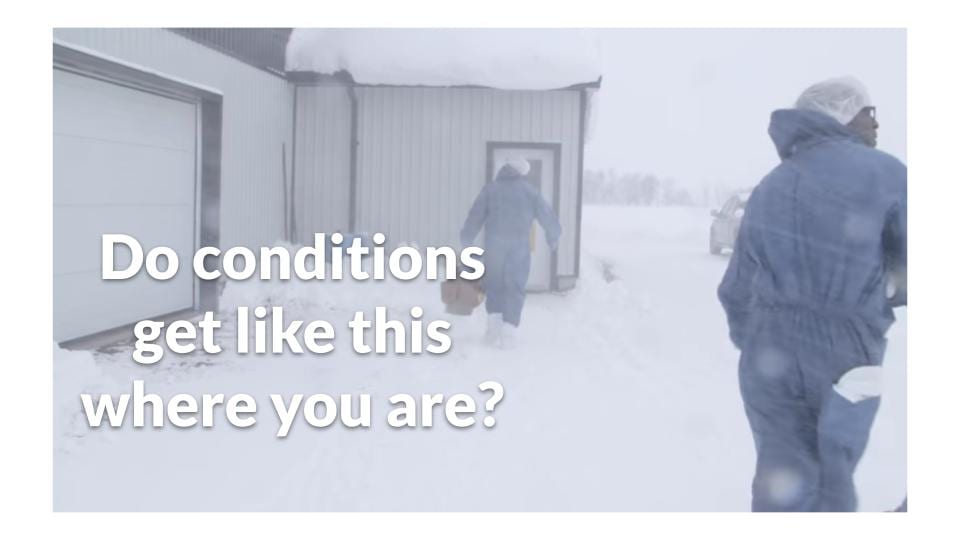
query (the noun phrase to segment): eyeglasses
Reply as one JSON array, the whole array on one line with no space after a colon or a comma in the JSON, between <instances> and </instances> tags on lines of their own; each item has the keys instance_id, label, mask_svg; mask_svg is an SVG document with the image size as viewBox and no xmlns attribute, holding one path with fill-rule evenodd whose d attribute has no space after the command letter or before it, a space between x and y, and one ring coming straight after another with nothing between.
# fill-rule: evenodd
<instances>
[{"instance_id":1,"label":"eyeglasses","mask_svg":"<svg viewBox=\"0 0 960 540\"><path fill-rule=\"evenodd\" d=\"M861 109L864 111L873 119L876 120L876 107L874 106L868 106Z\"/></svg>"}]
</instances>

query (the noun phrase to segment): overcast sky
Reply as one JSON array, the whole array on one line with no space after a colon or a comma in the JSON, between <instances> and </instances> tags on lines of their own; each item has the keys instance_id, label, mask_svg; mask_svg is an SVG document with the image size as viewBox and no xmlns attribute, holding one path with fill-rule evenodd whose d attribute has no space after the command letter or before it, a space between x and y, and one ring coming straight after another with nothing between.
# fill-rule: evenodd
<instances>
[{"instance_id":1,"label":"overcast sky","mask_svg":"<svg viewBox=\"0 0 960 540\"><path fill-rule=\"evenodd\" d=\"M733 187L754 185L779 161L766 132L771 110L790 107L802 90L813 83L832 76L853 75L865 84L876 107L880 126L878 147L906 161L906 30L812 30L603 30L595 30L600 42L603 66L603 83L598 95L595 123L586 148L585 168L652 173L692 186L718 182Z\"/></svg>"}]
</instances>

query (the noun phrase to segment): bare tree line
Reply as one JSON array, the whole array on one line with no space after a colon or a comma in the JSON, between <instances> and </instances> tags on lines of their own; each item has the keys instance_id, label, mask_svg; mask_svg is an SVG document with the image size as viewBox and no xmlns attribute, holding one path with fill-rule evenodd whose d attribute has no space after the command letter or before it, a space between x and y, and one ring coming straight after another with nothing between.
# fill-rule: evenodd
<instances>
[{"instance_id":1,"label":"bare tree line","mask_svg":"<svg viewBox=\"0 0 960 540\"><path fill-rule=\"evenodd\" d=\"M687 206L714 207L723 203L736 189L722 183L692 187L681 185L675 178L667 177L662 178L654 174L633 172L621 173L612 169L601 170L585 169L583 175L583 203L595 205L665 206Z\"/></svg>"}]
</instances>

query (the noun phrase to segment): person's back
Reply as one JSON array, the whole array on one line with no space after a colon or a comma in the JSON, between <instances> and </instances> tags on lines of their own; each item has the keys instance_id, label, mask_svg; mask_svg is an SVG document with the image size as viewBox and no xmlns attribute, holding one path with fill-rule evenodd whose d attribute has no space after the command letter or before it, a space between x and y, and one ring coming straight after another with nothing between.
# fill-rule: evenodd
<instances>
[{"instance_id":1,"label":"person's back","mask_svg":"<svg viewBox=\"0 0 960 540\"><path fill-rule=\"evenodd\" d=\"M464 228L464 234L472 238L479 230L480 226L484 227L485 237L487 246L502 244L510 245L529 241L529 234L534 221L538 219L538 215L550 213L542 198L531 183L511 167L504 167L499 172L495 181L487 183L479 197L484 201L483 223L477 213L471 214ZM551 225L552 221L545 219L548 236L552 238L560 234Z\"/></svg>"},{"instance_id":2,"label":"person's back","mask_svg":"<svg viewBox=\"0 0 960 540\"><path fill-rule=\"evenodd\" d=\"M895 158L865 145L835 120L815 111L782 110L774 113L771 122L771 133L784 161L765 178L752 194L741 226L744 242L736 247L763 264L751 285L757 304L772 307L804 307L858 318L883 334L893 321L891 305L905 303L905 289L898 290L900 298L890 301L887 296L887 273L892 261L905 248L906 192L906 167Z\"/></svg>"}]
</instances>

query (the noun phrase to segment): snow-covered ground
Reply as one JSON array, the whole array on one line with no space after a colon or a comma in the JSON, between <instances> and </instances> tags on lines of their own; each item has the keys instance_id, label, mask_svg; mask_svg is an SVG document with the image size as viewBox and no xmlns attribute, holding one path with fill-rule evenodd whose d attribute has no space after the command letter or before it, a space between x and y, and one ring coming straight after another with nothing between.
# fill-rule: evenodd
<instances>
[{"instance_id":1,"label":"snow-covered ground","mask_svg":"<svg viewBox=\"0 0 960 540\"><path fill-rule=\"evenodd\" d=\"M330 356L239 356L225 334L223 354L168 357L150 368L133 363L128 347L95 354L54 350L54 502L56 510L748 510L754 453L737 386L737 352L728 342L725 321L715 293L727 259L707 254L708 211L701 209L586 207L583 222L581 280L574 292L529 296L519 347L509 351L492 350L481 343L485 317L479 309L471 318L445 317L453 323L454 349L441 357L354 356L345 324L354 311L385 304L395 315L422 304L428 318L443 318L437 283L327 283L288 285L230 284L221 303L224 318L238 305L283 305L289 318L330 320L338 326L337 352ZM213 429L143 428L87 429L80 410L79 392L129 392L133 378L145 379L148 393L249 393L259 401L258 424L246 430L230 427L221 416ZM862 510L886 510L898 505L906 490L905 312L901 312L889 340L883 404L857 478ZM488 379L502 383L506 395L495 410L496 428L452 429L437 412L434 427L400 430L386 426L387 397L396 393L469 393L481 404L488 395L475 387ZM299 419L285 440L274 437L278 425L267 394L370 393L374 425L370 429L312 428Z\"/></svg>"}]
</instances>

